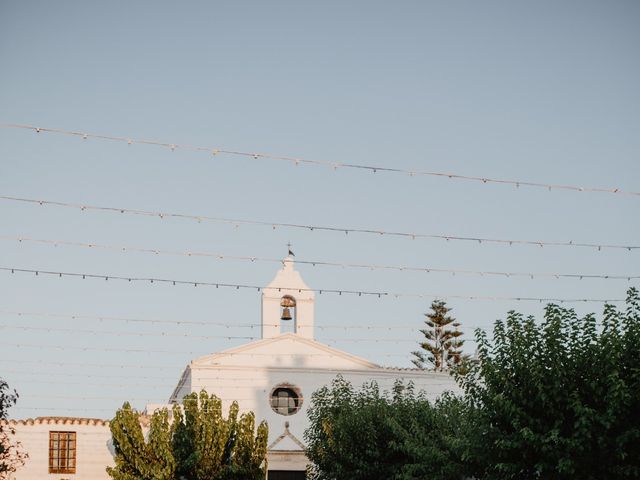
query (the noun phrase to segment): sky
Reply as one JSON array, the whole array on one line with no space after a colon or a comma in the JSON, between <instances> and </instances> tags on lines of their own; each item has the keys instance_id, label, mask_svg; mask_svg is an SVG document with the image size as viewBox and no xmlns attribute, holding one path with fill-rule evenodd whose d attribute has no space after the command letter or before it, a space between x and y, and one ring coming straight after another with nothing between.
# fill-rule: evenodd
<instances>
[{"instance_id":1,"label":"sky","mask_svg":"<svg viewBox=\"0 0 640 480\"><path fill-rule=\"evenodd\" d=\"M640 28L640 5L635 1L267 2L61 2L1 0L0 5L0 125L0 196L264 222L266 226L66 208L0 199L0 268L265 286L280 267L276 262L138 252L131 249L203 252L227 257L284 258L290 241L305 283L316 289L384 292L391 295L316 294L316 339L383 365L408 367L426 313L434 297L445 298L465 333L467 353L474 353L473 328L489 329L511 309L541 319L546 302L455 298L476 296L620 300L638 280L538 277L540 273L640 276L640 250L499 244L270 226L275 223L435 235L640 246L639 195L536 188L329 166L333 164L354 164L522 181L640 191ZM70 277L0 270L0 374L21 396L10 416L68 415L109 418L126 399L138 408L167 400L189 360L241 344L259 335L260 293L256 290ZM9 123L223 150L264 153L325 162L317 165L194 151L10 128ZM310 265L302 261L535 274L534 278ZM602 312L602 302L569 303L581 315ZM61 242L109 245L114 249L65 245Z\"/></svg>"}]
</instances>

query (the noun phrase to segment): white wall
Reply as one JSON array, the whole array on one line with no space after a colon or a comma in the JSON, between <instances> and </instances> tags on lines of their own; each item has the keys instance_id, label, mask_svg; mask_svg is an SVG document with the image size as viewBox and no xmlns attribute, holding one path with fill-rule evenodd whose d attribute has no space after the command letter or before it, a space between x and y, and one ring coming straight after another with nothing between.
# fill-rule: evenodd
<instances>
[{"instance_id":1,"label":"white wall","mask_svg":"<svg viewBox=\"0 0 640 480\"><path fill-rule=\"evenodd\" d=\"M382 390L390 390L395 380L399 378L414 382L416 390L424 390L432 400L447 390L456 390L455 381L447 374L406 370L364 369L358 370L282 367L255 367L221 365L217 366L194 366L186 386L198 392L203 384L209 393L214 393L222 398L225 416L232 401L237 400L242 411L254 411L258 422L264 419L269 423L269 446L285 431L285 422L289 422L289 431L302 442L304 431L308 426L307 413L312 393L323 385L328 385L339 374L357 387L372 380L376 380ZM63 479L96 480L109 479L104 468L114 465L110 431L107 422L102 420L56 417L45 417L32 420L11 421L16 429L16 440L20 441L30 457L25 465L13 476L15 480ZM74 431L77 435L76 474L48 474L49 431ZM302 409L297 413L289 416L277 414L270 407L269 396L273 388L280 384L292 384L301 390L303 397ZM305 462L299 451L278 452L278 446L269 455L270 468L299 470Z\"/></svg>"},{"instance_id":2,"label":"white wall","mask_svg":"<svg viewBox=\"0 0 640 480\"><path fill-rule=\"evenodd\" d=\"M295 368L272 368L256 367L252 368L227 366L195 367L192 373L193 391L198 391L204 386L208 393L214 393L223 399L223 407L226 412L232 401L237 400L242 411L254 411L258 421L265 419L269 425L269 444L284 432L284 423L289 421L291 433L303 442L303 431L308 427L307 410L310 404L312 393L324 385L329 385L339 373L355 386L360 387L363 383L375 380L382 390L390 390L397 379L401 378L407 381L413 381L416 391L424 390L432 400L447 390L459 391L452 377L445 373L441 373L394 370L346 370ZM279 384L293 384L302 391L303 401L301 410L297 414L286 416L275 413L271 408L269 398L272 389Z\"/></svg>"},{"instance_id":3,"label":"white wall","mask_svg":"<svg viewBox=\"0 0 640 480\"><path fill-rule=\"evenodd\" d=\"M49 479L53 480L72 479L85 479L98 480L110 478L105 471L105 467L114 465L112 453L111 434L107 422L100 420L68 418L59 417L55 418L45 417L41 419L11 421L17 433L15 439L21 442L24 450L30 455L25 464L12 476L16 480L36 480ZM49 431L65 431L76 432L76 474L49 474Z\"/></svg>"}]
</instances>

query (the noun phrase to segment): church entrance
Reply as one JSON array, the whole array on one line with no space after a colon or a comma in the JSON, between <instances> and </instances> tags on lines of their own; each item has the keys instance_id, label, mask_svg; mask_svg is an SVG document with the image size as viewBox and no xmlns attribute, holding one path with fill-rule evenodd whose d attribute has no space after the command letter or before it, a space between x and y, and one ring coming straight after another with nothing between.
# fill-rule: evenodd
<instances>
[{"instance_id":1,"label":"church entrance","mask_svg":"<svg viewBox=\"0 0 640 480\"><path fill-rule=\"evenodd\" d=\"M295 471L273 470L268 470L268 480L306 480L306 471Z\"/></svg>"}]
</instances>

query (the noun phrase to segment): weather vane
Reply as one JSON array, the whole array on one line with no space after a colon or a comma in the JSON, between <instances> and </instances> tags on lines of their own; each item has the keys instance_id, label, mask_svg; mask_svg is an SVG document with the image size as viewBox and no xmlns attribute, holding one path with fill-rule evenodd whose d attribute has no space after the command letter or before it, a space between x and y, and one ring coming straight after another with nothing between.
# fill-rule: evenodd
<instances>
[{"instance_id":1,"label":"weather vane","mask_svg":"<svg viewBox=\"0 0 640 480\"><path fill-rule=\"evenodd\" d=\"M295 255L291 249L292 245L289 241L287 244L288 248L288 255L291 256L295 256Z\"/></svg>"}]
</instances>

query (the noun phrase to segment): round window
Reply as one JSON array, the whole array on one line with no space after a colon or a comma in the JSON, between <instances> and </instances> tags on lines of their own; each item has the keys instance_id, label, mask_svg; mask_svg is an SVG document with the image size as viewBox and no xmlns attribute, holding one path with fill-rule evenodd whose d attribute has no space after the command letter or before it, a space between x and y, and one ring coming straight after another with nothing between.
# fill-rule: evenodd
<instances>
[{"instance_id":1,"label":"round window","mask_svg":"<svg viewBox=\"0 0 640 480\"><path fill-rule=\"evenodd\" d=\"M270 404L272 409L277 413L281 415L292 415L298 412L302 405L303 398L299 389L291 385L277 385L272 391L270 397Z\"/></svg>"}]
</instances>

